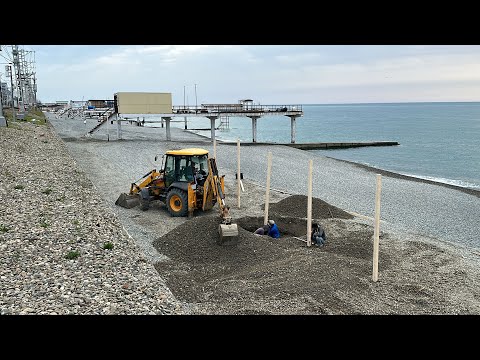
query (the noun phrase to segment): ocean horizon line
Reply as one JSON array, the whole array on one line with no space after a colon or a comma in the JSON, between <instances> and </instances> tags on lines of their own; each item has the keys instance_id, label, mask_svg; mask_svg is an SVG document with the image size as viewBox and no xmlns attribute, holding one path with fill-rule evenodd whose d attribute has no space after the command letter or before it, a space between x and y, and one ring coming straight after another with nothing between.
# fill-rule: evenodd
<instances>
[{"instance_id":1,"label":"ocean horizon line","mask_svg":"<svg viewBox=\"0 0 480 360\"><path fill-rule=\"evenodd\" d=\"M339 105L399 105L403 104L407 105L416 104L437 104L435 105L442 104L476 104L480 103L480 100L476 101L413 101L407 102L409 101L399 102L368 102L346 103L300 103L297 105L308 106L318 106Z\"/></svg>"},{"instance_id":2,"label":"ocean horizon line","mask_svg":"<svg viewBox=\"0 0 480 360\"><path fill-rule=\"evenodd\" d=\"M283 105L288 106L294 106L298 105L303 106L331 106L348 105L346 106L355 105L397 105L428 104L432 104L436 105L441 104L480 104L480 100L470 101L402 101L374 102L360 102L324 103L311 103L293 102L285 103L281 102L275 103L261 103L255 104L261 106L279 106ZM226 104L233 104L233 102L223 103ZM185 106L182 104L178 105L172 105L175 106ZM150 115L157 115L155 114L147 114ZM210 103L203 103L206 104L212 104ZM186 105L189 106L194 106L192 105Z\"/></svg>"}]
</instances>

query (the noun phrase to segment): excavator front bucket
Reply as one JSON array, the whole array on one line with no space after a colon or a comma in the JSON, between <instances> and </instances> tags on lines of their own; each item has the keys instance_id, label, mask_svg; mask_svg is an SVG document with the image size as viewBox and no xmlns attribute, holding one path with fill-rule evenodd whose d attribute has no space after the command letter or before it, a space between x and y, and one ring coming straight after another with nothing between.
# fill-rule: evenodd
<instances>
[{"instance_id":1,"label":"excavator front bucket","mask_svg":"<svg viewBox=\"0 0 480 360\"><path fill-rule=\"evenodd\" d=\"M140 199L138 194L130 195L131 194L122 193L116 201L115 204L124 208L130 209L140 204Z\"/></svg>"}]
</instances>

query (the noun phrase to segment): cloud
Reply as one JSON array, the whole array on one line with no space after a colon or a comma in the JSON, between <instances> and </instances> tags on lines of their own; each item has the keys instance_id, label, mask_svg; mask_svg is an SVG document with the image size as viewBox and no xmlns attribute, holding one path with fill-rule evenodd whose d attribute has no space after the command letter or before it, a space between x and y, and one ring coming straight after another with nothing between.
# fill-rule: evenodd
<instances>
[{"instance_id":1,"label":"cloud","mask_svg":"<svg viewBox=\"0 0 480 360\"><path fill-rule=\"evenodd\" d=\"M257 45L169 45L97 46L36 46L31 48L37 51L37 65L39 98L62 99L67 92L72 99L85 96L102 98L117 91L151 91L172 92L175 103L183 103L184 85L191 103L194 96L193 84L197 84L198 97L204 102L231 102L247 96L257 101L288 102L293 98L297 102L329 98L328 93L335 90L335 100L341 99L342 93L351 101L356 92L358 99L382 99L382 87L400 99L429 96L445 99L449 96L457 101L460 93L467 99L478 98L478 92L473 92L480 83L480 46L376 46L307 45L303 46ZM432 89L433 84L438 84L438 91L420 89Z\"/></svg>"},{"instance_id":2,"label":"cloud","mask_svg":"<svg viewBox=\"0 0 480 360\"><path fill-rule=\"evenodd\" d=\"M103 55L93 60L96 65L118 65L141 64L142 60L141 57L150 57L155 56L158 61L162 63L173 63L183 56L191 55L194 53L198 53L209 47L208 45L153 45L148 46L140 46L122 47L120 50L107 55Z\"/></svg>"}]
</instances>

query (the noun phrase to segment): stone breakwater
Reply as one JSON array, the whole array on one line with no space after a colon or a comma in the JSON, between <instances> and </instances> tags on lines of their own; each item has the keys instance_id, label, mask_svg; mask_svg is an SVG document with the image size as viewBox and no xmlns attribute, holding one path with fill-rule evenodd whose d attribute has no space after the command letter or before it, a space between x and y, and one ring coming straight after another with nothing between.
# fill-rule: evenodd
<instances>
[{"instance_id":1,"label":"stone breakwater","mask_svg":"<svg viewBox=\"0 0 480 360\"><path fill-rule=\"evenodd\" d=\"M68 152L66 146L49 125L35 125L28 123L11 123L8 128L0 128L0 314L186 314L189 310L176 300L153 266L145 257L119 221L102 200L93 184L79 168Z\"/></svg>"}]
</instances>

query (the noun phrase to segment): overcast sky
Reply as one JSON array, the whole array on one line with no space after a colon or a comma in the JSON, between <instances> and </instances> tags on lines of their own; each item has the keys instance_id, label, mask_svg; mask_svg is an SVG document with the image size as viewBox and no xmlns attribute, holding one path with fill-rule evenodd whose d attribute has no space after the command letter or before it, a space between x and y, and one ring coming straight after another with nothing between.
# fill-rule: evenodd
<instances>
[{"instance_id":1,"label":"overcast sky","mask_svg":"<svg viewBox=\"0 0 480 360\"><path fill-rule=\"evenodd\" d=\"M108 45L54 45L32 46L24 45L24 50L35 50L38 91L37 98L44 103L60 100L112 99L115 92L125 91L140 92L172 92L173 105L183 105L185 88L187 103L191 105L206 103L237 103L239 99L249 98L260 104L309 104L428 101L480 101L480 46L453 45L449 46L391 45L255 45L251 46L241 45L181 45L112 46ZM2 55L8 56L11 49L3 47ZM195 83L197 94L195 98Z\"/></svg>"}]
</instances>

